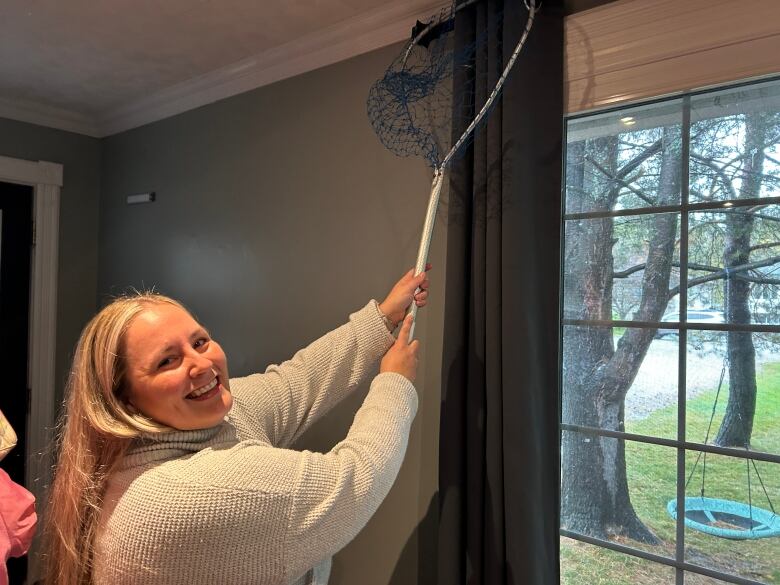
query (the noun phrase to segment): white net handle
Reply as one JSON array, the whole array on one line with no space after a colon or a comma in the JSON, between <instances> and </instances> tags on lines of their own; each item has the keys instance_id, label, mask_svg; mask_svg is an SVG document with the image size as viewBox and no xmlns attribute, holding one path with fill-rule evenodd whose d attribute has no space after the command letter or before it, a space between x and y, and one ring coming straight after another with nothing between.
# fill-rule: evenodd
<instances>
[{"instance_id":1,"label":"white net handle","mask_svg":"<svg viewBox=\"0 0 780 585\"><path fill-rule=\"evenodd\" d=\"M420 242L415 267L414 274L418 275L424 271L426 266L430 247L441 190L443 184L444 172L437 169L434 174L426 217ZM410 342L413 338L418 307L413 299L409 312L412 314L413 321L409 336ZM415 296L420 290L419 288L415 292Z\"/></svg>"},{"instance_id":2,"label":"white net handle","mask_svg":"<svg viewBox=\"0 0 780 585\"><path fill-rule=\"evenodd\" d=\"M489 110L492 104L499 94L510 72L526 41L533 25L537 7L536 0L528 0L524 3L529 10L529 14L525 28L510 58L494 88L482 108L450 150L434 173L430 197L416 262L414 274L418 275L424 271L426 266L440 194L446 169L455 154L463 145ZM418 307L413 299L409 312L413 317L409 340L413 339L417 311ZM421 290L417 288L416 294ZM411 44L415 44L417 38Z\"/></svg>"}]
</instances>

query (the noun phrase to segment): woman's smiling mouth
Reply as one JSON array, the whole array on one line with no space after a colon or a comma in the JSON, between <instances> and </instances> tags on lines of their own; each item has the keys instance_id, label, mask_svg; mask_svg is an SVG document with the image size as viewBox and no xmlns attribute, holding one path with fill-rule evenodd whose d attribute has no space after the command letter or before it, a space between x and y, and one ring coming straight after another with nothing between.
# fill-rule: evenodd
<instances>
[{"instance_id":1,"label":"woman's smiling mouth","mask_svg":"<svg viewBox=\"0 0 780 585\"><path fill-rule=\"evenodd\" d=\"M218 376L204 386L193 391L184 398L192 400L205 400L214 396L219 393L220 389Z\"/></svg>"}]
</instances>

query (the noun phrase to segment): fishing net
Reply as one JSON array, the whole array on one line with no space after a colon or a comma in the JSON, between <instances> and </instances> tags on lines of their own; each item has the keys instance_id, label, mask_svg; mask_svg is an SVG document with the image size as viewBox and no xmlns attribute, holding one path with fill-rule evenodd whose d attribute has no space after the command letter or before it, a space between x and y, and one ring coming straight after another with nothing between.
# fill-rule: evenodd
<instances>
[{"instance_id":1,"label":"fishing net","mask_svg":"<svg viewBox=\"0 0 780 585\"><path fill-rule=\"evenodd\" d=\"M426 266L435 217L445 173L452 161L464 154L478 127L482 124L497 101L504 84L531 31L537 9L537 0L524 0L528 18L522 34L506 64L498 64L494 77L498 77L491 91L480 96L473 88L486 86L473 76L491 74L491 68L475 68L475 57L486 48L488 41L500 37L504 15L500 13L488 16L471 39L456 38L455 14L474 5L477 0L466 0L452 5L423 22L418 21L412 32L412 37L382 76L370 89L367 104L369 120L383 145L397 155L422 157L434 172L429 203L414 272L418 275ZM453 83L454 75L466 75L473 82ZM416 315L416 306L413 302L411 311ZM459 135L453 129L465 129Z\"/></svg>"}]
</instances>

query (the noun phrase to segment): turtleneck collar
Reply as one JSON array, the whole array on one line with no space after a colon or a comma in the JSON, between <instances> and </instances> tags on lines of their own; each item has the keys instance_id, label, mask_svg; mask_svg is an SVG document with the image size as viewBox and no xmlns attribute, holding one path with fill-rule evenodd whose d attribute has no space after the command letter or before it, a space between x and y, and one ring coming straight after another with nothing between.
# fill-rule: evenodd
<instances>
[{"instance_id":1,"label":"turtleneck collar","mask_svg":"<svg viewBox=\"0 0 780 585\"><path fill-rule=\"evenodd\" d=\"M210 428L186 431L176 430L164 433L147 433L133 440L120 466L122 470L160 461L173 459L195 453L208 447L237 444L238 440L236 429L227 417L221 424Z\"/></svg>"}]
</instances>

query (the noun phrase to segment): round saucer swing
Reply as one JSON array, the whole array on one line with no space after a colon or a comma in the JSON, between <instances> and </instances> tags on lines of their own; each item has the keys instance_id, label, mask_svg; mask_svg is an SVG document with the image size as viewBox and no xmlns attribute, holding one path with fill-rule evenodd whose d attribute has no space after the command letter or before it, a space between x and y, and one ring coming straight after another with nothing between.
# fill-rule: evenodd
<instances>
[{"instance_id":1,"label":"round saucer swing","mask_svg":"<svg viewBox=\"0 0 780 585\"><path fill-rule=\"evenodd\" d=\"M706 462L707 453L700 452L686 483L686 491L700 461L703 457L702 478L700 496L686 497L684 501L684 524L694 530L717 537L735 540L747 540L780 536L780 516L776 512L754 460L746 458L747 470L748 503L716 498L705 497ZM751 464L766 497L770 510L753 505L751 473ZM707 444L728 362L726 356L721 374L704 443ZM678 502L676 498L668 502L667 512L675 521L678 516Z\"/></svg>"},{"instance_id":2,"label":"round saucer swing","mask_svg":"<svg viewBox=\"0 0 780 585\"><path fill-rule=\"evenodd\" d=\"M707 497L685 497L685 525L692 529L718 537L735 540L757 539L780 536L780 516L774 512L748 504L734 501ZM676 519L678 514L676 499L669 501L667 511L672 518Z\"/></svg>"}]
</instances>

